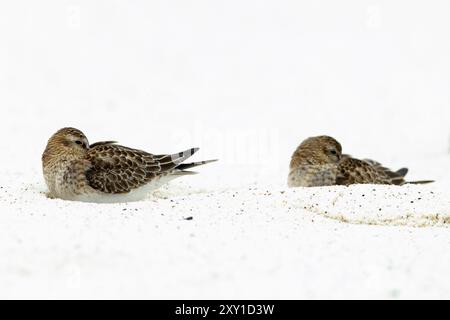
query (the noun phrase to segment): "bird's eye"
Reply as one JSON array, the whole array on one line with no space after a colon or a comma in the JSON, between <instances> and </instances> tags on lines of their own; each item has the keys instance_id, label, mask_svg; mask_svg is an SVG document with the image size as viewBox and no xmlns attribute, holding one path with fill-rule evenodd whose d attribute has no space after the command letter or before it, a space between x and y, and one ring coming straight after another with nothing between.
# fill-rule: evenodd
<instances>
[{"instance_id":1,"label":"bird's eye","mask_svg":"<svg viewBox=\"0 0 450 320\"><path fill-rule=\"evenodd\" d=\"M74 142L79 145L83 145L83 142L78 140Z\"/></svg>"},{"instance_id":2,"label":"bird's eye","mask_svg":"<svg viewBox=\"0 0 450 320\"><path fill-rule=\"evenodd\" d=\"M337 154L336 150L331 150L331 152L330 150L331 154L336 155L337 155Z\"/></svg>"}]
</instances>

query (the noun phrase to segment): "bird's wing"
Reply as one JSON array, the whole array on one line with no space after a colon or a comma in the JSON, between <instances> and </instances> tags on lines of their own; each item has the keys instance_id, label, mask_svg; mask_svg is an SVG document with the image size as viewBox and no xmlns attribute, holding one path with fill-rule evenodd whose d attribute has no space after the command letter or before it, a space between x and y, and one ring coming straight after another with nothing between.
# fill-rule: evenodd
<instances>
[{"instance_id":1,"label":"bird's wing","mask_svg":"<svg viewBox=\"0 0 450 320\"><path fill-rule=\"evenodd\" d=\"M390 180L390 184L399 185L404 184L405 182L404 178L407 174L408 172L408 168L402 168L396 171L392 171L392 170L386 167L385 167L380 163L376 161L369 159L362 160L370 164L379 174L381 176Z\"/></svg>"},{"instance_id":2,"label":"bird's wing","mask_svg":"<svg viewBox=\"0 0 450 320\"><path fill-rule=\"evenodd\" d=\"M105 145L116 144L119 142L113 141L99 141L101 142L97 142L91 145L90 144L90 148L96 148L94 147Z\"/></svg>"},{"instance_id":3,"label":"bird's wing","mask_svg":"<svg viewBox=\"0 0 450 320\"><path fill-rule=\"evenodd\" d=\"M100 143L89 149L86 158L91 162L91 167L86 173L87 180L91 187L102 192L115 194L122 193L126 193L132 190L140 187L148 183L156 177L172 173L175 168L199 149L191 149L172 155L164 155L156 156L146 152L109 143Z\"/></svg>"},{"instance_id":4,"label":"bird's wing","mask_svg":"<svg viewBox=\"0 0 450 320\"><path fill-rule=\"evenodd\" d=\"M336 184L340 185L361 184L397 184L399 185L405 183L402 175L403 171L399 172L394 172L384 167L377 162L369 160L360 160L346 156L339 162Z\"/></svg>"}]
</instances>

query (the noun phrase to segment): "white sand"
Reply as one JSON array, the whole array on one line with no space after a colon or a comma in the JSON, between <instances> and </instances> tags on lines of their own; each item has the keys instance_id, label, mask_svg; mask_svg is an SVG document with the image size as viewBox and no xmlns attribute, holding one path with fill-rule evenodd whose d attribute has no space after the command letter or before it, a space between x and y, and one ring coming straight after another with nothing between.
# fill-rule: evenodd
<instances>
[{"instance_id":1,"label":"white sand","mask_svg":"<svg viewBox=\"0 0 450 320\"><path fill-rule=\"evenodd\" d=\"M324 1L323 6L294 1L262 2L258 1L196 2L137 1L133 2L29 2L24 5L14 2L0 3L0 36L5 50L0 50L0 151L0 298L407 298L450 298L450 162L449 147L450 125L450 47L446 46L450 24L447 15L449 4L423 5L409 1L375 4L371 1L351 1L345 5ZM197 146L202 148L193 160L220 158L219 162L198 169L200 175L182 178L138 203L106 205L66 202L46 198L39 160L48 138L58 128L69 125L83 129L91 141L111 139L156 153L174 152ZM343 143L344 151L357 157L372 158L392 168L410 167L410 180L435 179L436 184L397 187L381 186L360 186L287 190L285 185L290 154L302 139L317 134L331 134Z\"/></svg>"},{"instance_id":2,"label":"white sand","mask_svg":"<svg viewBox=\"0 0 450 320\"><path fill-rule=\"evenodd\" d=\"M273 187L260 187L210 192L189 188L186 181L174 183L143 202L112 205L76 203L46 199L42 182L18 183L10 180L0 191L0 253L3 258L0 268L0 297L5 298L286 298L449 298L450 279L447 275L450 264L449 233L449 198L428 187L396 187L362 186L289 190ZM426 228L415 228L390 225L426 226ZM354 225L342 221L360 223Z\"/></svg>"},{"instance_id":3,"label":"white sand","mask_svg":"<svg viewBox=\"0 0 450 320\"><path fill-rule=\"evenodd\" d=\"M445 226L450 225L450 193L445 190L440 190L432 185L428 186L408 185L399 187L393 186L359 185L347 187L319 188L300 189L294 190L295 194L289 199L292 203L298 197L296 207L316 213L327 217L346 222L361 224L388 225L401 225L421 227L430 226Z\"/></svg>"}]
</instances>

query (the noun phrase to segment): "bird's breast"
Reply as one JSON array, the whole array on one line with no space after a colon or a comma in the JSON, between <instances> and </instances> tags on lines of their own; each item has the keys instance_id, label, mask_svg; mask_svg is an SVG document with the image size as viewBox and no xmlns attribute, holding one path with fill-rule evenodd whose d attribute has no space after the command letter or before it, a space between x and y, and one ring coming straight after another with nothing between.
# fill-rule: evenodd
<instances>
[{"instance_id":1,"label":"bird's breast","mask_svg":"<svg viewBox=\"0 0 450 320\"><path fill-rule=\"evenodd\" d=\"M86 170L84 164L78 160L72 160L62 159L64 160L49 162L44 168L44 177L50 193L50 196L70 200L74 195L78 195L84 193L86 188L88 185L85 174Z\"/></svg>"},{"instance_id":2,"label":"bird's breast","mask_svg":"<svg viewBox=\"0 0 450 320\"><path fill-rule=\"evenodd\" d=\"M305 187L328 186L336 184L337 169L337 165L321 164L319 165L301 165L291 170L288 179L288 183L289 187Z\"/></svg>"}]
</instances>

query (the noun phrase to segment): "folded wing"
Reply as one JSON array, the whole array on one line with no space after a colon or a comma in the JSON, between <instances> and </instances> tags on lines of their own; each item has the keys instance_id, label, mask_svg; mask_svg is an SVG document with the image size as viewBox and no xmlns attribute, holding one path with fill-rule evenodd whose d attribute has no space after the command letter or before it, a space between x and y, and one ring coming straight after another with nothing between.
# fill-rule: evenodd
<instances>
[{"instance_id":1,"label":"folded wing","mask_svg":"<svg viewBox=\"0 0 450 320\"><path fill-rule=\"evenodd\" d=\"M340 185L361 184L388 184L401 185L405 183L404 177L407 172L406 168L401 169L396 172L384 167L379 163L372 160L361 160L349 157L350 156L344 156L340 162L337 175L336 184Z\"/></svg>"},{"instance_id":2,"label":"folded wing","mask_svg":"<svg viewBox=\"0 0 450 320\"><path fill-rule=\"evenodd\" d=\"M165 175L171 174L181 163L194 154L199 149L195 148L171 155L162 155L158 156L139 150L133 149L118 145L109 142L93 144L87 154L87 160L89 160L92 166L86 173L86 176L89 184L92 188L105 193L116 194L125 193L145 185L155 179Z\"/></svg>"}]
</instances>

